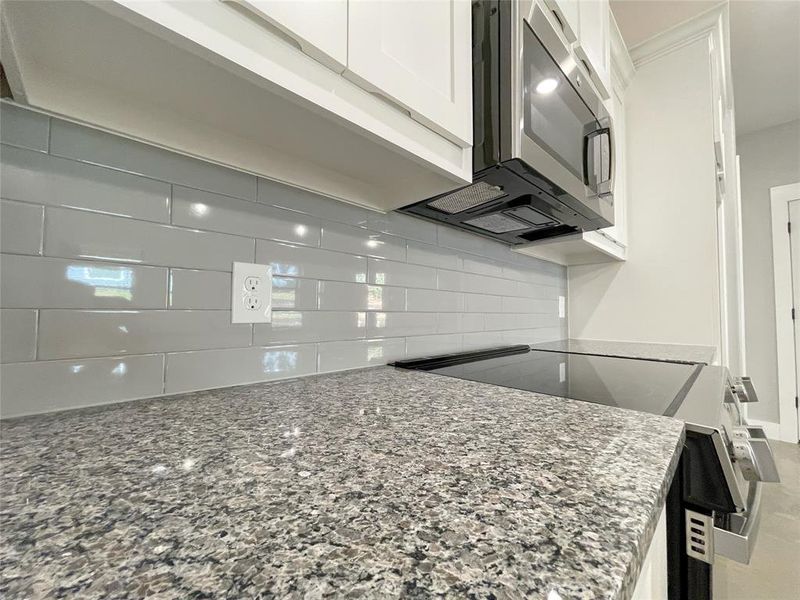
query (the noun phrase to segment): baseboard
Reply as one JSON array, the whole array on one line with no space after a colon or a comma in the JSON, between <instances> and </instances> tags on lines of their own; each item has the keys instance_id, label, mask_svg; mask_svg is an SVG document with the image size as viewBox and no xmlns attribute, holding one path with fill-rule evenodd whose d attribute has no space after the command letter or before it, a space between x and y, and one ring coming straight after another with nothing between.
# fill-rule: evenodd
<instances>
[{"instance_id":1,"label":"baseboard","mask_svg":"<svg viewBox=\"0 0 800 600\"><path fill-rule=\"evenodd\" d=\"M782 439L780 433L780 425L777 423L759 420L748 417L747 420L748 424L762 427L769 440L788 441Z\"/></svg>"}]
</instances>

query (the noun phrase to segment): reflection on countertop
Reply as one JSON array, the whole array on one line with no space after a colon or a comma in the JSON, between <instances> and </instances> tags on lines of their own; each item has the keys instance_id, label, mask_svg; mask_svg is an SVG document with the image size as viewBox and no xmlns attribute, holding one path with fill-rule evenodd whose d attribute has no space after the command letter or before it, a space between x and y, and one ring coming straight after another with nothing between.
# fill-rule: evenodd
<instances>
[{"instance_id":1,"label":"reflection on countertop","mask_svg":"<svg viewBox=\"0 0 800 600\"><path fill-rule=\"evenodd\" d=\"M0 594L9 597L73 596L81 598L307 596L474 596L560 598L629 598L675 471L683 439L683 423L672 419L428 374L382 367L274 383L235 387L1 422Z\"/></svg>"},{"instance_id":2,"label":"reflection on countertop","mask_svg":"<svg viewBox=\"0 0 800 600\"><path fill-rule=\"evenodd\" d=\"M712 364L716 354L716 349L712 346L633 342L602 340L574 339L570 338L530 345L532 349L583 354L593 354L609 356L704 364Z\"/></svg>"}]
</instances>

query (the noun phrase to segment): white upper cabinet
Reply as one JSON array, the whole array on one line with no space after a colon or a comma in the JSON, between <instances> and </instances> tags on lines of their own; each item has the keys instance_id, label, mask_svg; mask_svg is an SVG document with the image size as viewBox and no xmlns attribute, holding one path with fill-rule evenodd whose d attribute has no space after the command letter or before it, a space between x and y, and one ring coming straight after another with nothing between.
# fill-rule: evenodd
<instances>
[{"instance_id":1,"label":"white upper cabinet","mask_svg":"<svg viewBox=\"0 0 800 600\"><path fill-rule=\"evenodd\" d=\"M348 4L347 0L225 0L237 3L264 19L278 30L298 44L303 52L339 73L343 72L347 63L347 50Z\"/></svg>"},{"instance_id":2,"label":"white upper cabinet","mask_svg":"<svg viewBox=\"0 0 800 600\"><path fill-rule=\"evenodd\" d=\"M546 4L551 10L556 17L557 23L560 27L567 41L571 43L577 41L579 29L579 16L580 12L578 0L545 0Z\"/></svg>"},{"instance_id":3,"label":"white upper cabinet","mask_svg":"<svg viewBox=\"0 0 800 600\"><path fill-rule=\"evenodd\" d=\"M389 1L353 1L349 2L348 61L344 76L407 111L415 119L456 143L470 145L472 141L471 54L471 3L463 0L428 0L424 2L395 0Z\"/></svg>"},{"instance_id":4,"label":"white upper cabinet","mask_svg":"<svg viewBox=\"0 0 800 600\"><path fill-rule=\"evenodd\" d=\"M578 40L574 47L575 53L582 62L584 67L588 72L593 82L604 99L608 99L611 95L610 62L610 32L610 10L608 0L580 0L578 4L579 14L579 25Z\"/></svg>"}]
</instances>

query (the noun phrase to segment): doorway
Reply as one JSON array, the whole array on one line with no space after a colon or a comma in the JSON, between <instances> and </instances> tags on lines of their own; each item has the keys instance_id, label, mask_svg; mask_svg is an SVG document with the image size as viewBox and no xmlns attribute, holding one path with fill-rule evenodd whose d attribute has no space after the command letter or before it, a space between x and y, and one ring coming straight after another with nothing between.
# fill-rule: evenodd
<instances>
[{"instance_id":1,"label":"doorway","mask_svg":"<svg viewBox=\"0 0 800 600\"><path fill-rule=\"evenodd\" d=\"M800 431L800 413L797 408L800 395L800 182L797 183L770 188L772 226L775 296L775 315L778 370L779 438L784 441L798 442Z\"/></svg>"}]
</instances>

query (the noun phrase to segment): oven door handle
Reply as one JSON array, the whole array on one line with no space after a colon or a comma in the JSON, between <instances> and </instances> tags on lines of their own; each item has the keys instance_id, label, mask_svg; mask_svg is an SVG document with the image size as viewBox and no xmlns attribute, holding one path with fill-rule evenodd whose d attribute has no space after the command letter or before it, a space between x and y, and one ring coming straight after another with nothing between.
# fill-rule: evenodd
<instances>
[{"instance_id":1,"label":"oven door handle","mask_svg":"<svg viewBox=\"0 0 800 600\"><path fill-rule=\"evenodd\" d=\"M740 563L749 564L757 538L761 517L761 510L762 482L752 482L748 496L748 510L743 514L734 514L730 516L731 522L730 528L714 526L714 533L713 544L715 556L720 555Z\"/></svg>"}]
</instances>

